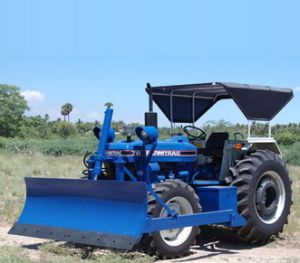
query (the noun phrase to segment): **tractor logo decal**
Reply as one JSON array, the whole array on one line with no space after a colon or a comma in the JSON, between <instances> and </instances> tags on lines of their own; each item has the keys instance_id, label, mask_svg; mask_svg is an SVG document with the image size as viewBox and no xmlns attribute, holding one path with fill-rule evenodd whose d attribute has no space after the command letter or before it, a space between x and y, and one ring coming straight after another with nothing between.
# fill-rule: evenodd
<instances>
[{"instance_id":1,"label":"tractor logo decal","mask_svg":"<svg viewBox=\"0 0 300 263\"><path fill-rule=\"evenodd\" d=\"M196 151L192 150L156 150L153 152L153 156L162 157L172 157L176 156L185 157L189 157L194 156L196 155ZM141 156L143 155L143 151L139 150L107 150L105 153L106 156ZM146 150L146 155L149 155L151 151L150 150Z\"/></svg>"}]
</instances>

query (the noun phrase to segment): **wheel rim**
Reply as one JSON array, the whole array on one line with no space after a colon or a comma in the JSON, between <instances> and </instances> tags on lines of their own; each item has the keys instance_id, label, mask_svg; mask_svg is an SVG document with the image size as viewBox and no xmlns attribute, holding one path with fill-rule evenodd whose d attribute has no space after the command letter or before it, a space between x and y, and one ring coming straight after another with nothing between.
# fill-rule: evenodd
<instances>
[{"instance_id":1,"label":"wheel rim","mask_svg":"<svg viewBox=\"0 0 300 263\"><path fill-rule=\"evenodd\" d=\"M284 209L285 204L286 194L284 184L281 178L277 172L273 171L268 171L263 173L257 185L255 202L256 206L256 211L261 221L267 224L271 224L276 222L280 217Z\"/></svg>"},{"instance_id":2,"label":"wheel rim","mask_svg":"<svg viewBox=\"0 0 300 263\"><path fill-rule=\"evenodd\" d=\"M167 245L175 247L180 245L184 243L189 237L192 231L192 227L187 227L183 228L180 228L164 230L159 232L162 239ZM179 196L177 196L172 198L165 203L178 214L192 214L193 210L191 205L189 201L183 197ZM167 211L163 208L160 214L160 217L167 217L168 215Z\"/></svg>"}]
</instances>

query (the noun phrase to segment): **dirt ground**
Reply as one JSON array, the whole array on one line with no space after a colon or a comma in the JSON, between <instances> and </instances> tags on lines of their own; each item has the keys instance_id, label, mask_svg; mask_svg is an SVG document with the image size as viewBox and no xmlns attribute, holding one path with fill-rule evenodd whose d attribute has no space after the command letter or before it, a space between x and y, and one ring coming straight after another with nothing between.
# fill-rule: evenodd
<instances>
[{"instance_id":1,"label":"dirt ground","mask_svg":"<svg viewBox=\"0 0 300 263\"><path fill-rule=\"evenodd\" d=\"M198 245L193 247L190 254L186 257L160 262L260 262L258 263L267 262L300 262L300 247L297 239L296 241L278 240L277 241L262 247L252 247L241 243L233 238L226 237L226 239L222 238L209 241L204 239L200 241ZM19 246L26 250L32 260L38 260L42 255L37 247L46 242L46 240L33 238L9 235L7 233L10 227L0 227L0 246L3 245Z\"/></svg>"}]
</instances>

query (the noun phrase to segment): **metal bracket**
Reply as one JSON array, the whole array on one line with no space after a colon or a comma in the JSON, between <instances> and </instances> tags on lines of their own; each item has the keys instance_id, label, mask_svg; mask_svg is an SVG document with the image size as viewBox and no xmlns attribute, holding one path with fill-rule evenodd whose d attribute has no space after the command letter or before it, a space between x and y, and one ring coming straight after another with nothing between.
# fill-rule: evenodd
<instances>
[{"instance_id":1,"label":"metal bracket","mask_svg":"<svg viewBox=\"0 0 300 263\"><path fill-rule=\"evenodd\" d=\"M125 173L129 176L132 181L136 182L138 180L136 178L127 167L123 166L125 167L123 168Z\"/></svg>"},{"instance_id":2,"label":"metal bracket","mask_svg":"<svg viewBox=\"0 0 300 263\"><path fill-rule=\"evenodd\" d=\"M149 183L147 183L146 186L147 190L154 196L156 200L163 208L167 210L169 216L173 217L173 218L177 217L177 213L167 205L161 197L156 193L152 187L153 186Z\"/></svg>"},{"instance_id":3,"label":"metal bracket","mask_svg":"<svg viewBox=\"0 0 300 263\"><path fill-rule=\"evenodd\" d=\"M248 118L248 126L247 124L248 128L247 130L248 138L251 138L251 132L252 120L249 120ZM272 136L272 132L271 121L266 122L268 123L268 138L271 138Z\"/></svg>"}]
</instances>

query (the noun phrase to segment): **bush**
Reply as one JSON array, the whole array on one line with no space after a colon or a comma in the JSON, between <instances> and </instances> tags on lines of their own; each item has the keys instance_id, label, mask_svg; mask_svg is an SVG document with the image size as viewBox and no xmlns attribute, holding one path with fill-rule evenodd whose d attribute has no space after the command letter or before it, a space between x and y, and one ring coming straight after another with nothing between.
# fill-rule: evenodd
<instances>
[{"instance_id":1,"label":"bush","mask_svg":"<svg viewBox=\"0 0 300 263\"><path fill-rule=\"evenodd\" d=\"M275 137L278 143L284 145L291 145L297 141L299 141L300 140L300 136L294 133L287 131L283 131L283 132L276 134Z\"/></svg>"},{"instance_id":2,"label":"bush","mask_svg":"<svg viewBox=\"0 0 300 263\"><path fill-rule=\"evenodd\" d=\"M53 125L52 130L53 133L58 135L63 138L66 138L70 136L75 136L77 134L77 130L73 123L64 122L60 121L62 122L57 122Z\"/></svg>"},{"instance_id":3,"label":"bush","mask_svg":"<svg viewBox=\"0 0 300 263\"><path fill-rule=\"evenodd\" d=\"M32 139L8 138L4 138L0 140L0 149L7 150L13 152L27 153L31 154L37 152L43 153L43 154L55 156L68 155L84 155L86 152L95 151L98 142L95 137L90 136L88 137L69 137L65 139L61 138L54 139L50 140L46 139Z\"/></svg>"},{"instance_id":4,"label":"bush","mask_svg":"<svg viewBox=\"0 0 300 263\"><path fill-rule=\"evenodd\" d=\"M298 143L293 144L290 148L285 151L285 159L287 163L294 165L300 165L300 142L296 142Z\"/></svg>"}]
</instances>

